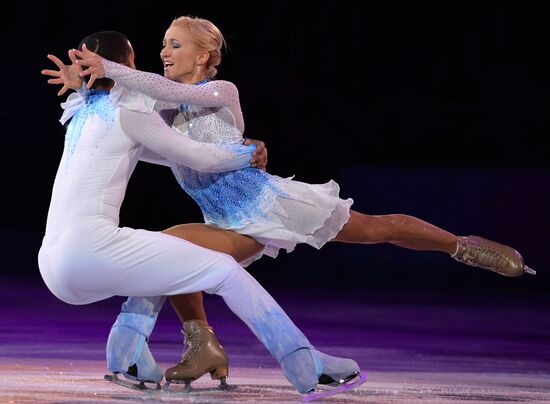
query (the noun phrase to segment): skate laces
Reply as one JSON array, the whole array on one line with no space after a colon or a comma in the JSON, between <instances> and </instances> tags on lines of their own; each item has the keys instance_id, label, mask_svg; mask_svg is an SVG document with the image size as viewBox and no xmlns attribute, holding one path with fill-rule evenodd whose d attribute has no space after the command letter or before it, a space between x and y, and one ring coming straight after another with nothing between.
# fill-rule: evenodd
<instances>
[{"instance_id":1,"label":"skate laces","mask_svg":"<svg viewBox=\"0 0 550 404\"><path fill-rule=\"evenodd\" d=\"M511 259L506 255L488 246L484 246L479 244L466 241L465 252L462 257L464 260L473 264L480 264L492 269L501 269L506 267ZM473 257L473 260L469 259Z\"/></svg>"},{"instance_id":2,"label":"skate laces","mask_svg":"<svg viewBox=\"0 0 550 404\"><path fill-rule=\"evenodd\" d=\"M200 329L196 329L187 336L182 329L182 333L184 336L184 342L185 350L179 363L183 363L188 360L191 360L192 358L200 348L201 333L204 332Z\"/></svg>"}]
</instances>

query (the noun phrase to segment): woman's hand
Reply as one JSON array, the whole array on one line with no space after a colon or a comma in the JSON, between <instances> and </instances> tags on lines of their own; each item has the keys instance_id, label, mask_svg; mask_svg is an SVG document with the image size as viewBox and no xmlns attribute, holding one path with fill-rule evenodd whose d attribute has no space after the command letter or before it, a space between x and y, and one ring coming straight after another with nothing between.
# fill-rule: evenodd
<instances>
[{"instance_id":1,"label":"woman's hand","mask_svg":"<svg viewBox=\"0 0 550 404\"><path fill-rule=\"evenodd\" d=\"M87 67L88 68L80 72L80 77L83 77L89 75L90 77L87 84L87 89L91 88L96 79L105 77L105 72L104 67L102 62L103 58L97 54L87 49L87 47L84 43L81 51L73 49L73 53L81 59L77 59L75 63L81 66Z\"/></svg>"},{"instance_id":2,"label":"woman's hand","mask_svg":"<svg viewBox=\"0 0 550 404\"><path fill-rule=\"evenodd\" d=\"M56 77L46 80L50 84L62 84L63 86L57 94L59 96L63 95L68 89L79 89L82 85L82 80L79 74L80 74L82 70L80 66L75 63L76 59L75 53L69 50L69 57L71 61L71 65L66 65L58 58L54 55L48 54L47 56L60 70L56 70L46 69L41 71L41 74L52 77Z\"/></svg>"},{"instance_id":3,"label":"woman's hand","mask_svg":"<svg viewBox=\"0 0 550 404\"><path fill-rule=\"evenodd\" d=\"M256 149L253 154L253 157L250 163L251 163L252 167L255 167L265 171L268 159L267 149L264 142L256 140L245 138L244 145L248 145L252 144L256 145Z\"/></svg>"}]
</instances>

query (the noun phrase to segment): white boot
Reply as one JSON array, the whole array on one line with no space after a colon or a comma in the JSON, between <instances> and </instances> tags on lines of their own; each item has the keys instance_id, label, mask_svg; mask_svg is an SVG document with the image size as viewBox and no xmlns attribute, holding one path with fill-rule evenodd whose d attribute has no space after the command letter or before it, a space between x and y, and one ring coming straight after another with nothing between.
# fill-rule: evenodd
<instances>
[{"instance_id":1,"label":"white boot","mask_svg":"<svg viewBox=\"0 0 550 404\"><path fill-rule=\"evenodd\" d=\"M159 383L163 378L164 372L158 365L152 355L147 344L148 339L154 327L159 312L165 300L164 296L158 297L148 297L138 298L130 297L122 306L122 310L112 328L108 338L106 351L107 357L107 367L114 373L122 373L125 377L142 382Z\"/></svg>"}]
</instances>

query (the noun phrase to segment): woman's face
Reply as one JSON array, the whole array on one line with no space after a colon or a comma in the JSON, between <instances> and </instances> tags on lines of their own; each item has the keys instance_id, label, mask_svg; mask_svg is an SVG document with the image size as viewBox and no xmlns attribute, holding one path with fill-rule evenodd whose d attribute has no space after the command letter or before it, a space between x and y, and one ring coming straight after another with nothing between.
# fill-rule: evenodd
<instances>
[{"instance_id":1,"label":"woman's face","mask_svg":"<svg viewBox=\"0 0 550 404\"><path fill-rule=\"evenodd\" d=\"M181 82L187 82L194 74L199 57L202 52L198 49L192 41L190 36L186 30L180 27L170 26L166 32L163 41L163 47L160 53L161 59L164 65L164 76L169 79Z\"/></svg>"}]
</instances>

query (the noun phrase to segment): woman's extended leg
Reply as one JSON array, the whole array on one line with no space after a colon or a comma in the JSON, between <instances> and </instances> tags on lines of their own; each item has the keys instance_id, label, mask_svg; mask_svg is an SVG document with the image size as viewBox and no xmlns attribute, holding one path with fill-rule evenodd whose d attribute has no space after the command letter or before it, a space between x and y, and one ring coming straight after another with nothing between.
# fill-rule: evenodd
<instances>
[{"instance_id":1,"label":"woman's extended leg","mask_svg":"<svg viewBox=\"0 0 550 404\"><path fill-rule=\"evenodd\" d=\"M400 214L380 215L368 215L351 210L349 220L342 229L332 241L372 244L385 242L411 249L448 252L457 261L473 266L488 269L506 276L516 277L527 273L535 276L535 271L524 265L523 259L517 251L508 246L476 236L458 237L436 226L412 216Z\"/></svg>"},{"instance_id":2,"label":"woman's extended leg","mask_svg":"<svg viewBox=\"0 0 550 404\"><path fill-rule=\"evenodd\" d=\"M457 250L458 237L429 223L412 216L400 214L382 215L369 215L350 210L350 219L333 241L370 244L388 242L403 247L416 250L429 250L446 252L452 254Z\"/></svg>"}]
</instances>

